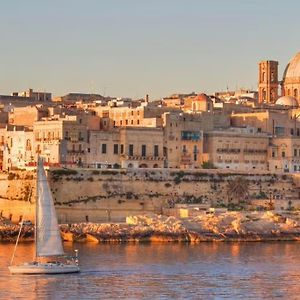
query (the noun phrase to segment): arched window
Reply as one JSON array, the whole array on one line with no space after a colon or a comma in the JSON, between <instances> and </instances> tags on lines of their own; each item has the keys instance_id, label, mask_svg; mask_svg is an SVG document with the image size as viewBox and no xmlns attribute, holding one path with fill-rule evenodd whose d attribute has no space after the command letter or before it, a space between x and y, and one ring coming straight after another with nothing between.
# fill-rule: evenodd
<instances>
[{"instance_id":1,"label":"arched window","mask_svg":"<svg viewBox=\"0 0 300 300\"><path fill-rule=\"evenodd\" d=\"M276 99L275 98L275 93L274 89L271 89L270 93L271 99L272 100Z\"/></svg>"},{"instance_id":2,"label":"arched window","mask_svg":"<svg viewBox=\"0 0 300 300\"><path fill-rule=\"evenodd\" d=\"M262 75L262 82L265 82L265 76L266 78L265 73L266 72L263 72Z\"/></svg>"},{"instance_id":3,"label":"arched window","mask_svg":"<svg viewBox=\"0 0 300 300\"><path fill-rule=\"evenodd\" d=\"M296 89L294 89L294 97L297 98L298 96L298 90Z\"/></svg>"},{"instance_id":4,"label":"arched window","mask_svg":"<svg viewBox=\"0 0 300 300\"><path fill-rule=\"evenodd\" d=\"M287 90L287 95L290 96L290 89Z\"/></svg>"},{"instance_id":5,"label":"arched window","mask_svg":"<svg viewBox=\"0 0 300 300\"><path fill-rule=\"evenodd\" d=\"M148 168L148 165L144 163L140 165L139 168Z\"/></svg>"},{"instance_id":6,"label":"arched window","mask_svg":"<svg viewBox=\"0 0 300 300\"><path fill-rule=\"evenodd\" d=\"M31 143L30 139L27 139L26 142L26 150L29 151L31 150Z\"/></svg>"},{"instance_id":7,"label":"arched window","mask_svg":"<svg viewBox=\"0 0 300 300\"><path fill-rule=\"evenodd\" d=\"M264 88L262 91L262 100L265 101L266 99L266 91Z\"/></svg>"}]
</instances>

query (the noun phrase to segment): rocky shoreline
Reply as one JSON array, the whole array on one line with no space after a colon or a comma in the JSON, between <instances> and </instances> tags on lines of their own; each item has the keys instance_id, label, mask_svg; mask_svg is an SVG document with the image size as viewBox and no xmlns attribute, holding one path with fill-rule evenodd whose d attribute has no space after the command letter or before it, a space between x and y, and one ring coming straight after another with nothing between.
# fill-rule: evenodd
<instances>
[{"instance_id":1,"label":"rocky shoreline","mask_svg":"<svg viewBox=\"0 0 300 300\"><path fill-rule=\"evenodd\" d=\"M300 241L300 216L296 213L253 212L227 212L216 215L201 213L193 217L181 219L170 216L156 215L152 214L148 215L132 216L127 218L126 223L90 223L64 224L60 225L62 237L65 241L103 243L112 242L116 243L131 242L180 242L193 243L219 241L232 242L265 241ZM4 220L0 221L0 241L11 242L15 242L17 238L20 226L12 224ZM20 241L34 241L34 227L31 225L25 225L21 233Z\"/></svg>"}]
</instances>

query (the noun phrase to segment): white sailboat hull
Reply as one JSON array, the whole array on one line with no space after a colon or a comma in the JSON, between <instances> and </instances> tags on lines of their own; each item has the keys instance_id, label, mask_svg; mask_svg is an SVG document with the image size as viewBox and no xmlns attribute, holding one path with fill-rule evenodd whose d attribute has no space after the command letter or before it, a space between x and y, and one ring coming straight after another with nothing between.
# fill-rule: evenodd
<instances>
[{"instance_id":1,"label":"white sailboat hull","mask_svg":"<svg viewBox=\"0 0 300 300\"><path fill-rule=\"evenodd\" d=\"M80 267L74 264L52 263L28 263L30 264L17 265L13 266L9 266L9 270L11 274L61 274L72 273L76 273L80 272Z\"/></svg>"}]
</instances>

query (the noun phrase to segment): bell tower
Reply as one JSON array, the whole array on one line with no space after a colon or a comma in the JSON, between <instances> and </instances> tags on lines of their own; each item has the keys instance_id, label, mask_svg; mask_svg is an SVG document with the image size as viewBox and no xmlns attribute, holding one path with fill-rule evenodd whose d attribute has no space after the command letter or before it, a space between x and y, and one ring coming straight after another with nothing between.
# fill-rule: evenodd
<instances>
[{"instance_id":1,"label":"bell tower","mask_svg":"<svg viewBox=\"0 0 300 300\"><path fill-rule=\"evenodd\" d=\"M259 100L258 98L259 103L275 103L278 98L278 88L279 84L278 79L278 61L273 61L269 60L267 61L261 61L259 64L259 79L258 88Z\"/></svg>"}]
</instances>

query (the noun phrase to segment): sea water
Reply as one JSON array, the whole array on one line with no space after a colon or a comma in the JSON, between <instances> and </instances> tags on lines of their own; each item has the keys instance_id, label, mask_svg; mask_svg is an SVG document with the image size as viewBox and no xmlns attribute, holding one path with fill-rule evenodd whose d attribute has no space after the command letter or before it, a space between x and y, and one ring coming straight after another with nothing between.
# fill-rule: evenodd
<instances>
[{"instance_id":1,"label":"sea water","mask_svg":"<svg viewBox=\"0 0 300 300\"><path fill-rule=\"evenodd\" d=\"M179 243L152 243L122 244L64 243L65 250L71 254L74 249L79 249L81 273L65 275L10 275L7 268L14 245L9 243L0 243L0 299L274 299L278 298L289 299L300 299L300 242L267 242L233 243L216 242L212 243L189 244ZM21 243L18 248L16 256L16 262L31 261L34 249L32 243Z\"/></svg>"}]
</instances>

